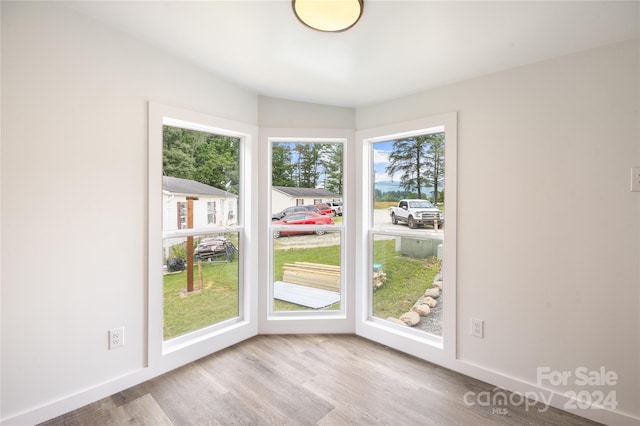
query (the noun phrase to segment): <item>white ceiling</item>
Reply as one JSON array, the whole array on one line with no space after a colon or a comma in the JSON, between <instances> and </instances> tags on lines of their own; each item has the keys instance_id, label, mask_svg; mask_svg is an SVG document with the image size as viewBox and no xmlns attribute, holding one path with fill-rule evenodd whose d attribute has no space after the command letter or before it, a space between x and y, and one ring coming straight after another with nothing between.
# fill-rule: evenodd
<instances>
[{"instance_id":1,"label":"white ceiling","mask_svg":"<svg viewBox=\"0 0 640 426\"><path fill-rule=\"evenodd\" d=\"M212 1L70 2L67 6L179 56L231 81L266 96L338 106L355 107L384 101L438 86L598 46L638 37L640 33L640 2L541 2L488 2L365 0L363 16L355 27L343 33L323 33L306 28L293 15L290 0L235 1Z\"/></svg>"}]
</instances>

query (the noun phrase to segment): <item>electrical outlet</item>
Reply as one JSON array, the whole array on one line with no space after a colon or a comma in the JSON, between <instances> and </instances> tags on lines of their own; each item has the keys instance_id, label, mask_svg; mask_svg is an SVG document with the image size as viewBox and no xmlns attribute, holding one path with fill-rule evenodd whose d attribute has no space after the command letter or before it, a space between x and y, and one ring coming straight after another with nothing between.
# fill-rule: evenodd
<instances>
[{"instance_id":1,"label":"electrical outlet","mask_svg":"<svg viewBox=\"0 0 640 426\"><path fill-rule=\"evenodd\" d=\"M632 167L631 170L631 191L637 192L640 191L640 167Z\"/></svg>"},{"instance_id":2,"label":"electrical outlet","mask_svg":"<svg viewBox=\"0 0 640 426\"><path fill-rule=\"evenodd\" d=\"M477 337L482 338L484 333L483 326L483 320L474 318L471 318L470 329L470 334Z\"/></svg>"},{"instance_id":3,"label":"electrical outlet","mask_svg":"<svg viewBox=\"0 0 640 426\"><path fill-rule=\"evenodd\" d=\"M118 347L124 346L124 327L120 327L109 330L109 351Z\"/></svg>"}]
</instances>

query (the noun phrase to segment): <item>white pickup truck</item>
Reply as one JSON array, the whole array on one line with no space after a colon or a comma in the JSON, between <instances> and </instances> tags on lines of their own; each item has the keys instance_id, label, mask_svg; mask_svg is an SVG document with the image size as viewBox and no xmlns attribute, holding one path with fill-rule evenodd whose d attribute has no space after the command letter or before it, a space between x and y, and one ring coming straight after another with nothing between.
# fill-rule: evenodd
<instances>
[{"instance_id":1,"label":"white pickup truck","mask_svg":"<svg viewBox=\"0 0 640 426\"><path fill-rule=\"evenodd\" d=\"M328 204L331 208L332 212L332 216L342 216L342 201L327 201L326 204Z\"/></svg>"},{"instance_id":2,"label":"white pickup truck","mask_svg":"<svg viewBox=\"0 0 640 426\"><path fill-rule=\"evenodd\" d=\"M434 225L434 220L437 220L439 228L444 222L444 218L442 212L427 200L413 199L403 199L398 202L398 207L389 207L392 224L397 224L400 222L406 222L409 228L414 229L420 226L429 225Z\"/></svg>"}]
</instances>

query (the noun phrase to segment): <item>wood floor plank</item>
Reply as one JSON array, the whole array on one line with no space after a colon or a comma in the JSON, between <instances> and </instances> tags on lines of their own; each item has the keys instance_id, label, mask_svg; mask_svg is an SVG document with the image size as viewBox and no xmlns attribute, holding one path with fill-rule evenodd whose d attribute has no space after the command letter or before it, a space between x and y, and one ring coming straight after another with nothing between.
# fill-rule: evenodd
<instances>
[{"instance_id":1,"label":"wood floor plank","mask_svg":"<svg viewBox=\"0 0 640 426\"><path fill-rule=\"evenodd\" d=\"M492 386L356 336L348 335L260 335L176 370L45 423L49 426L107 425L136 424L153 426L157 424L192 425L246 425L250 426L289 425L353 426L376 425L404 426L419 425L502 425L509 426L532 425L597 425L593 422L553 408L531 407L520 404L495 407L465 404L465 394L502 391ZM156 404L167 419L156 420L144 410ZM150 398L143 408L136 407Z\"/></svg>"},{"instance_id":2,"label":"wood floor plank","mask_svg":"<svg viewBox=\"0 0 640 426\"><path fill-rule=\"evenodd\" d=\"M99 424L104 425L113 423L111 416L111 410L117 407L112 398L108 397L103 399L51 420L43 423L41 425L50 426L79 426L95 424Z\"/></svg>"},{"instance_id":3,"label":"wood floor plank","mask_svg":"<svg viewBox=\"0 0 640 426\"><path fill-rule=\"evenodd\" d=\"M334 407L305 388L295 380L293 380L280 373L284 366L279 356L274 358L272 353L269 357L259 356L254 350L254 345L249 346L241 344L235 347L233 356L220 360L224 357L219 357L216 362L202 363L203 368L215 375L228 386L231 391L247 399L273 418L272 420L279 424L287 423L296 424L314 424ZM300 406L305 406L304 412L300 410Z\"/></svg>"},{"instance_id":4,"label":"wood floor plank","mask_svg":"<svg viewBox=\"0 0 640 426\"><path fill-rule=\"evenodd\" d=\"M114 423L120 425L126 424L131 425L145 425L168 426L175 426L174 424L149 393L139 398L124 405L115 408L110 412Z\"/></svg>"}]
</instances>

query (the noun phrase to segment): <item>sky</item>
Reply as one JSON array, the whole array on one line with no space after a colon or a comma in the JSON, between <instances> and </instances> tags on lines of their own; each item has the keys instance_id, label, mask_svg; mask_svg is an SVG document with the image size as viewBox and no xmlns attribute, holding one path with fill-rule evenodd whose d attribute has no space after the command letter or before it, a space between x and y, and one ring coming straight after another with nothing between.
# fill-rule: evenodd
<instances>
[{"instance_id":1,"label":"sky","mask_svg":"<svg viewBox=\"0 0 640 426\"><path fill-rule=\"evenodd\" d=\"M386 174L385 169L389 162L389 156L393 150L393 141L387 141L383 142L377 142L373 144L373 148L374 178L374 182L388 181L392 180L395 181L399 181L398 176L390 176Z\"/></svg>"}]
</instances>

